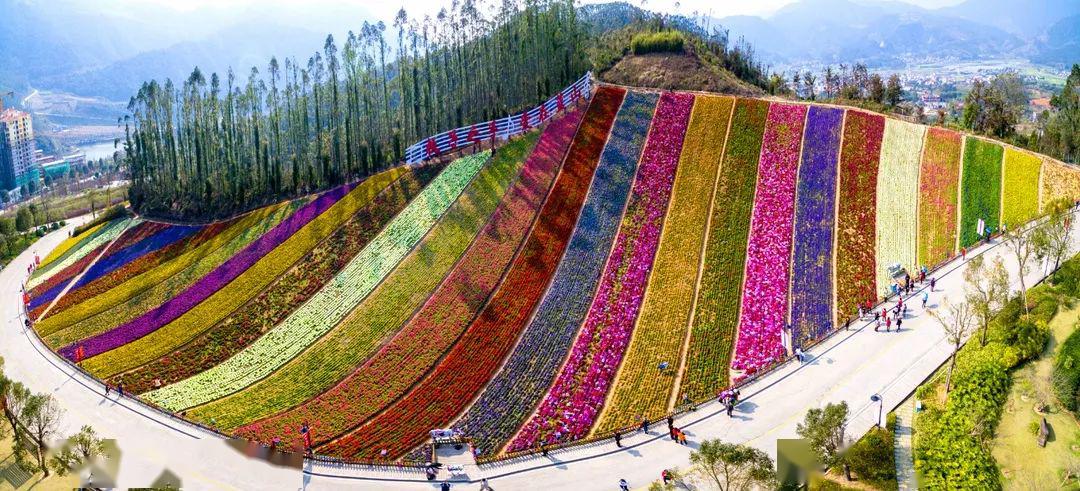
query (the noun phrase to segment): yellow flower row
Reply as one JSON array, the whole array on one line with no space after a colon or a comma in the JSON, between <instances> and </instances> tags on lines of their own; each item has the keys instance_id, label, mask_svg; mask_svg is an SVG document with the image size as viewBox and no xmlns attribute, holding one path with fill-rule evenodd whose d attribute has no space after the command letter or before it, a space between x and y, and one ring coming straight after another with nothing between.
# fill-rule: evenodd
<instances>
[{"instance_id":1,"label":"yellow flower row","mask_svg":"<svg viewBox=\"0 0 1080 491\"><path fill-rule=\"evenodd\" d=\"M1002 200L1002 222L1012 228L1022 225L1035 218L1039 211L1039 180L1041 161L1039 157L1033 154L1015 149L1011 147L1006 147L1004 160Z\"/></svg>"},{"instance_id":2,"label":"yellow flower row","mask_svg":"<svg viewBox=\"0 0 1080 491\"><path fill-rule=\"evenodd\" d=\"M668 404L678 373L681 353L688 328L710 205L734 99L725 97L697 96L684 141L666 221L663 228L656 259L648 284L640 316L610 398L593 432L600 434L634 424L643 416L654 420L667 412ZM662 371L657 367L665 361L670 367Z\"/></svg>"}]
</instances>

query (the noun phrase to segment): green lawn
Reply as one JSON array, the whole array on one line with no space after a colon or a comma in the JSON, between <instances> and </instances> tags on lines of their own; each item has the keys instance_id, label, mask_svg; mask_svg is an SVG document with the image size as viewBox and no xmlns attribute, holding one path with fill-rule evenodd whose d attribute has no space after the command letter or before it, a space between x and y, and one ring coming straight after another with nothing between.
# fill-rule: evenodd
<instances>
[{"instance_id":1,"label":"green lawn","mask_svg":"<svg viewBox=\"0 0 1080 491\"><path fill-rule=\"evenodd\" d=\"M1005 477L1004 484L1006 489L1076 489L1078 483L1072 481L1067 488L1062 487L1062 470L1071 462L1080 462L1080 427L1074 417L1058 406L1050 388L1050 376L1053 364L1053 355L1060 343L1072 333L1080 319L1080 305L1058 313L1050 322L1051 336L1041 357L1013 371L1013 384L1009 393L1004 413L998 426L993 445L992 453ZM1041 419L1034 409L1039 402L1049 403L1050 409L1045 416L1051 431L1045 448L1040 448L1030 428L1031 423Z\"/></svg>"}]
</instances>

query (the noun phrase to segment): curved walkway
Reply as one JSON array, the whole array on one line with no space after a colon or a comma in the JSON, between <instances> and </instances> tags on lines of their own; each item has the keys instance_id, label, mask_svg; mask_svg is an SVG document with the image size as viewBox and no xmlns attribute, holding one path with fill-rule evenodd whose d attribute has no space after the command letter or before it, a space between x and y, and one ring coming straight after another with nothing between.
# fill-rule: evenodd
<instances>
[{"instance_id":1,"label":"curved walkway","mask_svg":"<svg viewBox=\"0 0 1080 491\"><path fill-rule=\"evenodd\" d=\"M619 478L624 478L635 488L645 488L666 468L689 466L688 455L699 440L711 438L750 444L775 456L775 440L796 437L795 428L807 409L846 400L852 411L847 434L862 435L877 422L879 408L869 396L881 394L885 413L893 409L949 357L950 349L940 325L913 300L902 332L874 332L871 324L859 324L809 350L806 363L790 362L743 388L743 401L730 419L714 401L675 421L688 435L690 446L679 446L668 439L662 421L648 435L638 432L624 437L621 450L611 440L552 452L546 457L531 457L481 466L466 466L453 489L479 489L478 479L487 477L494 489L614 489ZM104 398L101 384L83 375L40 344L32 333L24 332L20 288L35 251L45 252L60 244L73 224L48 235L0 272L0 315L0 356L4 356L6 373L38 392L51 392L66 410L60 434L67 435L88 423L106 438L115 438L122 453L118 486L147 486L166 470L180 476L184 489L436 489L416 470L306 463L303 472L243 456L216 434L176 420L130 399ZM939 292L930 295L930 306L936 306L944 295L961 293L965 264L957 260L936 273ZM1017 269L1005 247L996 242L969 251L968 258L981 254L1004 257L1017 290ZM1027 285L1033 285L1046 275L1041 267L1027 274ZM1080 245L1080 233L1073 233L1073 247Z\"/></svg>"}]
</instances>

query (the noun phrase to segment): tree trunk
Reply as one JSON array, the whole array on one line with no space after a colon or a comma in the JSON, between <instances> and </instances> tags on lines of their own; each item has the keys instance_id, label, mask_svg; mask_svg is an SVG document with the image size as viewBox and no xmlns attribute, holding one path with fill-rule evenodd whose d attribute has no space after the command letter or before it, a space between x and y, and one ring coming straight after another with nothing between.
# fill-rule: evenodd
<instances>
[{"instance_id":1,"label":"tree trunk","mask_svg":"<svg viewBox=\"0 0 1080 491\"><path fill-rule=\"evenodd\" d=\"M950 364L949 368L947 372L945 392L945 398L947 402L948 393L951 389L951 378L956 362L956 355L959 348L959 344L956 344L950 360Z\"/></svg>"},{"instance_id":2,"label":"tree trunk","mask_svg":"<svg viewBox=\"0 0 1080 491\"><path fill-rule=\"evenodd\" d=\"M1026 289L1025 282L1023 276L1023 270L1022 268L1019 275L1019 279L1021 288L1021 299L1023 306L1025 314L1029 314L1030 313L1027 301L1026 293Z\"/></svg>"},{"instance_id":3,"label":"tree trunk","mask_svg":"<svg viewBox=\"0 0 1080 491\"><path fill-rule=\"evenodd\" d=\"M43 446L39 440L37 447L37 453L39 465L44 474L44 477L49 477L50 473L48 468L45 464L44 455L44 450Z\"/></svg>"}]
</instances>

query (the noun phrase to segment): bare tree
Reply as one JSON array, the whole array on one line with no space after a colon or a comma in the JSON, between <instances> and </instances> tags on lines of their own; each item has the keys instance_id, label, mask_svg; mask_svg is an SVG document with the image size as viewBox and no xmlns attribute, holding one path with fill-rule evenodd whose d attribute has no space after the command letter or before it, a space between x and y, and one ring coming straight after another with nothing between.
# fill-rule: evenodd
<instances>
[{"instance_id":1,"label":"bare tree","mask_svg":"<svg viewBox=\"0 0 1080 491\"><path fill-rule=\"evenodd\" d=\"M1008 301L1009 293L1009 275L1004 265L1004 261L999 257L995 259L992 266L987 267L984 260L984 256L979 255L972 259L969 263L968 268L964 273L966 296L967 303L971 304L979 323L981 332L980 341L983 346L987 343L988 327L989 323L997 311Z\"/></svg>"},{"instance_id":2,"label":"bare tree","mask_svg":"<svg viewBox=\"0 0 1080 491\"><path fill-rule=\"evenodd\" d=\"M60 420L63 414L63 410L51 394L37 394L30 397L22 411L21 420L25 425L37 445L37 454L39 466L47 478L50 473L45 461L46 442L58 431Z\"/></svg>"},{"instance_id":3,"label":"bare tree","mask_svg":"<svg viewBox=\"0 0 1080 491\"><path fill-rule=\"evenodd\" d=\"M1035 232L1031 230L1026 230L1020 226L1016 226L1005 231L1005 244L1013 256L1019 269L1020 293L1025 313L1029 312L1027 301L1025 276L1030 269L1031 261L1035 256L1037 249L1036 245L1039 241L1035 240Z\"/></svg>"},{"instance_id":4,"label":"bare tree","mask_svg":"<svg viewBox=\"0 0 1080 491\"><path fill-rule=\"evenodd\" d=\"M1046 207L1048 215L1046 220L1039 227L1042 233L1041 240L1037 242L1037 254L1042 257L1053 261L1053 271L1057 271L1062 260L1069 254L1071 243L1072 220L1071 203L1066 199L1062 198L1049 202Z\"/></svg>"},{"instance_id":5,"label":"bare tree","mask_svg":"<svg viewBox=\"0 0 1080 491\"><path fill-rule=\"evenodd\" d=\"M968 302L951 303L947 297L942 300L942 308L929 310L929 313L941 323L949 341L953 346L953 350L950 356L950 362L946 377L945 396L947 401L948 393L951 389L951 379L956 363L956 356L964 341L973 329L975 320L975 311Z\"/></svg>"}]
</instances>

